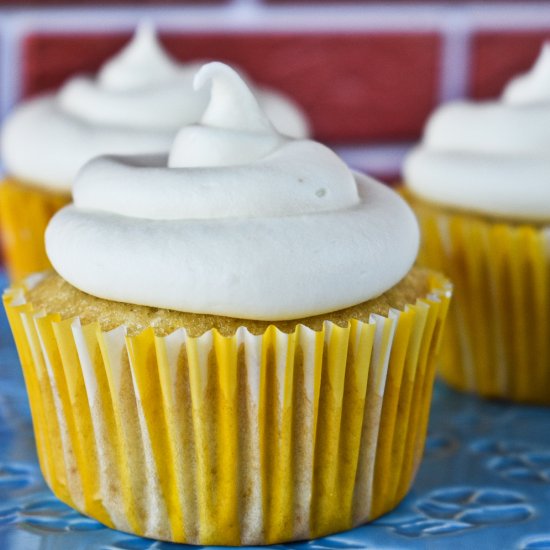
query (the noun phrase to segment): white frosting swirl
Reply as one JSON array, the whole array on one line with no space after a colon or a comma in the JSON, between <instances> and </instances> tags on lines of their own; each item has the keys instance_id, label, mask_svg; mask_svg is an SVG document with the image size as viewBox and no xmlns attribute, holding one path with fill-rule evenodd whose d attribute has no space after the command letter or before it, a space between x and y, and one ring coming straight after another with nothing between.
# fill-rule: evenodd
<instances>
[{"instance_id":1,"label":"white frosting swirl","mask_svg":"<svg viewBox=\"0 0 550 550\"><path fill-rule=\"evenodd\" d=\"M173 132L176 127L197 122L208 103L208 95L194 93L192 83L199 64L180 65L163 50L157 39L155 31L148 25L142 25L138 29L132 41L117 55L103 65L95 79L85 76L78 76L71 79L61 88L57 98L58 105L64 112L91 123L104 125L147 130L152 129L163 129Z\"/></svg>"},{"instance_id":2,"label":"white frosting swirl","mask_svg":"<svg viewBox=\"0 0 550 550\"><path fill-rule=\"evenodd\" d=\"M219 62L205 65L194 79L197 86L202 87L212 82L212 95L201 124L184 127L176 137L169 156L105 157L92 160L80 173L74 188L74 203L56 214L46 232L46 250L56 270L71 284L91 294L107 299L185 311L264 320L292 319L339 309L373 298L396 284L411 268L418 249L418 229L413 214L401 198L381 184L365 176L354 175L332 151L319 143L306 140L292 140L277 133L261 110L256 99L236 72Z\"/></svg>"},{"instance_id":3,"label":"white frosting swirl","mask_svg":"<svg viewBox=\"0 0 550 550\"><path fill-rule=\"evenodd\" d=\"M434 113L427 124L422 142L406 159L404 169L406 184L417 194L429 200L486 214L521 220L550 221L550 44L543 47L539 57L531 71L512 80L504 90L501 101L472 103L464 101L447 104Z\"/></svg>"},{"instance_id":4,"label":"white frosting swirl","mask_svg":"<svg viewBox=\"0 0 550 550\"><path fill-rule=\"evenodd\" d=\"M197 122L209 102L209 89L204 87L199 94L193 90L192 82L200 64L179 64L164 52L157 39L154 28L141 24L132 40L117 56L105 63L96 77L78 76L69 80L56 95L47 95L23 104L8 119L2 131L2 156L6 170L16 178L49 188L68 191L79 168L90 159L102 154L122 154L167 153L176 132L183 126ZM282 132L295 137L305 137L308 131L307 124L300 110L289 99L271 91L257 90L257 94L268 115Z\"/></svg>"},{"instance_id":5,"label":"white frosting swirl","mask_svg":"<svg viewBox=\"0 0 550 550\"><path fill-rule=\"evenodd\" d=\"M545 43L542 48L538 58L530 71L524 74L517 76L508 83L503 92L503 99L506 103L519 105L540 103L545 104L550 103L550 43Z\"/></svg>"}]
</instances>

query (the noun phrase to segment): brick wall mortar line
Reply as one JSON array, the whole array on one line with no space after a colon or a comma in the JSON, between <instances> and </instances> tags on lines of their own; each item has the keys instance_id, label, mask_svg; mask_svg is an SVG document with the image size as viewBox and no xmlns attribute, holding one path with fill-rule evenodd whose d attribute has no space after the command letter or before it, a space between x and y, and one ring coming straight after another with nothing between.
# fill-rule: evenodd
<instances>
[{"instance_id":1,"label":"brick wall mortar line","mask_svg":"<svg viewBox=\"0 0 550 550\"><path fill-rule=\"evenodd\" d=\"M262 4L262 0L231 0L232 5L235 7L243 8L248 9L263 5Z\"/></svg>"},{"instance_id":2,"label":"brick wall mortar line","mask_svg":"<svg viewBox=\"0 0 550 550\"><path fill-rule=\"evenodd\" d=\"M0 118L1 121L15 104L20 96L21 84L21 58L20 37L18 25L11 14L5 14L0 17Z\"/></svg>"},{"instance_id":3,"label":"brick wall mortar line","mask_svg":"<svg viewBox=\"0 0 550 550\"><path fill-rule=\"evenodd\" d=\"M550 2L548 0L537 2L501 3L489 5L487 4L473 4L465 6L465 10L469 15L471 22L471 28L476 31L493 30L509 31L547 27L550 26Z\"/></svg>"},{"instance_id":4,"label":"brick wall mortar line","mask_svg":"<svg viewBox=\"0 0 550 550\"><path fill-rule=\"evenodd\" d=\"M338 32L343 30L386 31L390 30L405 31L448 30L450 21L458 22L460 13L468 22L471 31L486 29L504 29L511 30L534 27L550 26L550 2L532 2L513 5L508 3L488 4L445 5L431 3L391 6L380 4L363 5L359 4L333 5L319 4L267 5L258 0L232 0L229 4L206 6L195 6L163 7L162 14L155 6L121 7L82 6L55 8L28 8L20 11L8 8L0 8L0 18L19 18L26 27L33 30L69 31L86 30L97 26L111 30L128 28L144 17L151 18L165 29L231 30L311 31Z\"/></svg>"},{"instance_id":5,"label":"brick wall mortar line","mask_svg":"<svg viewBox=\"0 0 550 550\"><path fill-rule=\"evenodd\" d=\"M440 61L441 65L439 73L440 82L439 95L439 100L443 102L467 96L469 90L471 53L472 24L469 17L457 8L452 15L447 19L443 33L443 41L440 53Z\"/></svg>"},{"instance_id":6,"label":"brick wall mortar line","mask_svg":"<svg viewBox=\"0 0 550 550\"><path fill-rule=\"evenodd\" d=\"M358 168L362 168L376 174L384 173L388 174L399 173L404 159L407 153L415 143L411 142L396 142L387 144L361 144L346 146L333 146L334 151L345 160L347 164Z\"/></svg>"},{"instance_id":7,"label":"brick wall mortar line","mask_svg":"<svg viewBox=\"0 0 550 550\"><path fill-rule=\"evenodd\" d=\"M470 31L488 29L512 30L525 28L550 26L550 2L532 2L513 5L506 3L492 4L441 5L436 3L420 3L413 5L390 6L381 4L364 5L360 4L333 5L319 4L267 5L258 0L233 0L226 5L196 6L163 7L162 14L155 6L121 7L82 6L55 8L27 8L20 11L4 7L0 9L0 18L11 21L18 19L30 30L72 31L87 30L97 26L111 30L129 28L144 17L150 18L166 29L231 30L258 30L281 31L300 30L304 32L353 30L376 31L394 30L398 31L449 30L449 21L463 25L458 14L470 25Z\"/></svg>"},{"instance_id":8,"label":"brick wall mortar line","mask_svg":"<svg viewBox=\"0 0 550 550\"><path fill-rule=\"evenodd\" d=\"M162 13L153 7L117 7L31 8L10 13L29 31L60 32L88 31L99 28L111 31L131 28L142 18L149 18L163 30L224 31L318 32L367 31L372 32L403 31L437 31L449 8L438 6L430 8L423 4L416 6L373 6L347 5L345 10L340 6L269 6L260 4L258 0L233 0L233 3L219 6L196 6L164 7ZM0 17L7 10L0 8Z\"/></svg>"}]
</instances>

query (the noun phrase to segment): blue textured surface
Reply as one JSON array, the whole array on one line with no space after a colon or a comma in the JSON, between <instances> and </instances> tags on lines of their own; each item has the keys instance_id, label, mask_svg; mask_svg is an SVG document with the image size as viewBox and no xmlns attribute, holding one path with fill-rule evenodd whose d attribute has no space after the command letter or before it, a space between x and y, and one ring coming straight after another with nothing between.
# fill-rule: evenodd
<instances>
[{"instance_id":1,"label":"blue textured surface","mask_svg":"<svg viewBox=\"0 0 550 550\"><path fill-rule=\"evenodd\" d=\"M348 532L309 542L274 546L270 548L314 550L374 548L378 549L413 548L489 549L510 548L537 550L550 549L550 409L514 406L502 403L486 402L456 393L438 384L433 402L429 435L424 459L415 484L409 495L397 509L374 523ZM3 312L0 319L0 550L66 549L131 550L193 548L143 539L108 529L91 519L84 517L58 501L44 484L38 467L27 400L16 354ZM0 273L0 286L4 287L5 279Z\"/></svg>"}]
</instances>

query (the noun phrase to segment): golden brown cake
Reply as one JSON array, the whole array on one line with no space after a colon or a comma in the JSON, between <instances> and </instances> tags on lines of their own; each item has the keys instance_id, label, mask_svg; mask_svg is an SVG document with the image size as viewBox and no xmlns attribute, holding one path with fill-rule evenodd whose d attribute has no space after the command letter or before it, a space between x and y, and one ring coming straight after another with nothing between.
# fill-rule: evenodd
<instances>
[{"instance_id":1,"label":"golden brown cake","mask_svg":"<svg viewBox=\"0 0 550 550\"><path fill-rule=\"evenodd\" d=\"M352 319L367 323L372 314L387 316L390 308L403 310L407 304L414 304L418 298L427 296L430 290L429 283L434 274L426 269L413 268L403 280L382 295L372 300L341 310L321 315L288 321L256 321L204 314L196 314L104 300L78 290L54 272L48 274L33 288L28 292L28 299L36 309L48 313L57 313L64 319L78 317L83 324L97 322L103 331L108 331L122 325L126 326L128 335L134 335L151 326L157 336L165 336L177 329L184 328L190 336L197 337L210 330L215 329L223 336L233 336L239 327L244 327L253 334L263 334L271 324L286 334L295 331L297 325L304 325L316 331L321 330L323 323L327 321L341 327L347 326Z\"/></svg>"},{"instance_id":2,"label":"golden brown cake","mask_svg":"<svg viewBox=\"0 0 550 550\"><path fill-rule=\"evenodd\" d=\"M408 492L423 453L436 358L451 290L444 278L416 268L402 282L379 298L327 316L267 326L265 322L244 321L250 331L234 319L161 310L98 299L75 289L56 275L49 276L29 291L15 288L5 295L4 301L23 366L31 404L41 468L50 487L62 501L116 529L165 540L201 544L259 544L317 537L365 523L392 509ZM72 318L77 304L83 315ZM183 327L202 335L193 337ZM124 317L129 324L115 326Z\"/></svg>"}]
</instances>

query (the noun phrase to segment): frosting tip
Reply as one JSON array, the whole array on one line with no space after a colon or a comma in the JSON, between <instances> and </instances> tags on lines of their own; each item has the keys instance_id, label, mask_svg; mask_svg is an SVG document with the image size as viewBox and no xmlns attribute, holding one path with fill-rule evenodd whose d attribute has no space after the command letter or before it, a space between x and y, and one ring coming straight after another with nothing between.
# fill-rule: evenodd
<instances>
[{"instance_id":1,"label":"frosting tip","mask_svg":"<svg viewBox=\"0 0 550 550\"><path fill-rule=\"evenodd\" d=\"M151 85L160 81L172 79L178 72L177 64L161 45L155 28L150 20L142 20L129 43L116 55L105 63L98 73L98 79L99 83L109 89L122 90Z\"/></svg>"},{"instance_id":2,"label":"frosting tip","mask_svg":"<svg viewBox=\"0 0 550 550\"><path fill-rule=\"evenodd\" d=\"M230 74L236 72L228 66L220 62L211 62L202 66L196 74L194 78L193 85L195 91L199 91L212 82L212 81L216 76L216 74Z\"/></svg>"},{"instance_id":3,"label":"frosting tip","mask_svg":"<svg viewBox=\"0 0 550 550\"><path fill-rule=\"evenodd\" d=\"M506 103L513 104L545 103L550 102L550 42L545 42L542 46L539 55L530 70L514 78L508 83L503 92L502 98Z\"/></svg>"},{"instance_id":4,"label":"frosting tip","mask_svg":"<svg viewBox=\"0 0 550 550\"><path fill-rule=\"evenodd\" d=\"M197 73L194 80L195 91L211 82L211 95L209 104L202 117L201 123L205 125L228 129L245 130L250 132L269 133L274 132L273 126L261 108L254 94L245 81L237 71L229 66L220 62L212 62L203 66Z\"/></svg>"}]
</instances>

